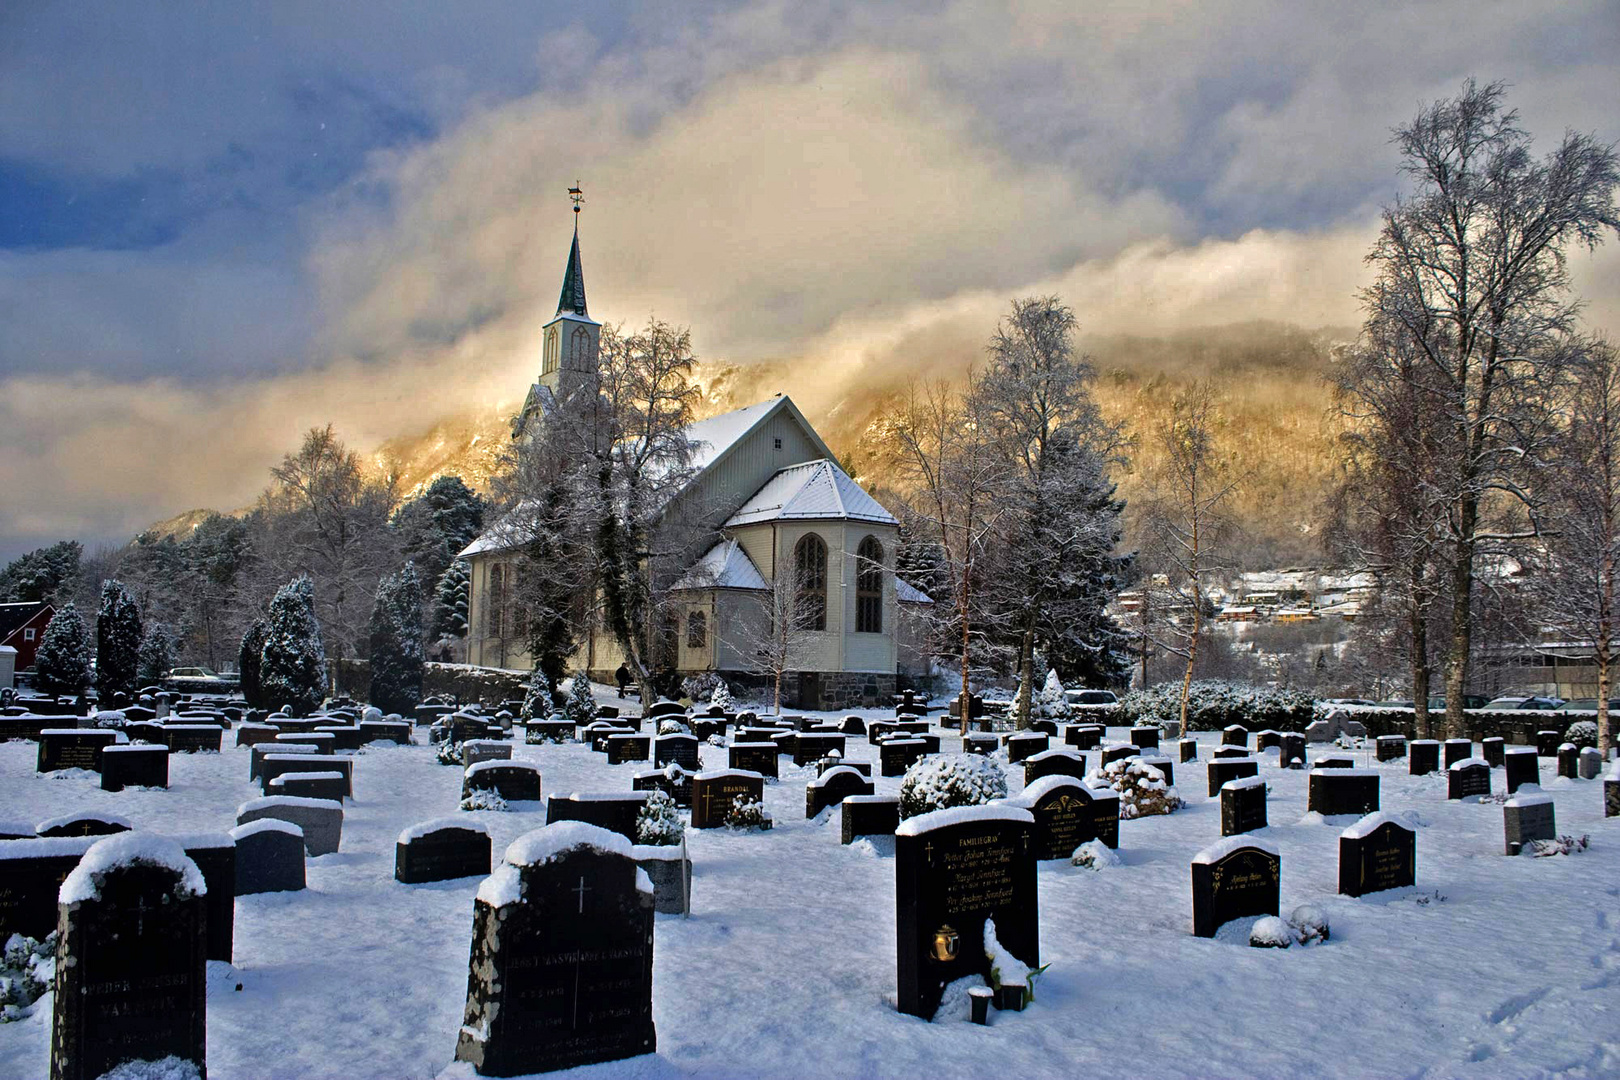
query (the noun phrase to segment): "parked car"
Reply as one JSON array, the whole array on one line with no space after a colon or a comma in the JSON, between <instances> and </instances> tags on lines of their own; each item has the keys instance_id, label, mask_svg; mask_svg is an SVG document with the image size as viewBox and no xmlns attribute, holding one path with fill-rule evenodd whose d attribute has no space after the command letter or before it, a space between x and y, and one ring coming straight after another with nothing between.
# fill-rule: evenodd
<instances>
[{"instance_id":1,"label":"parked car","mask_svg":"<svg viewBox=\"0 0 1620 1080\"><path fill-rule=\"evenodd\" d=\"M1529 710L1548 711L1556 709L1563 703L1562 699L1533 696L1505 696L1494 699L1482 707L1487 710L1497 711L1512 710Z\"/></svg>"},{"instance_id":2,"label":"parked car","mask_svg":"<svg viewBox=\"0 0 1620 1080\"><path fill-rule=\"evenodd\" d=\"M1486 707L1490 700L1482 695L1464 695L1463 702L1464 709L1478 709ZM1443 712L1446 707L1446 699L1442 696L1430 696L1428 708L1432 712Z\"/></svg>"},{"instance_id":3,"label":"parked car","mask_svg":"<svg viewBox=\"0 0 1620 1080\"><path fill-rule=\"evenodd\" d=\"M229 693L240 686L240 678L236 675L221 675L206 667L177 667L169 670L163 681L169 687L178 691L194 693Z\"/></svg>"},{"instance_id":4,"label":"parked car","mask_svg":"<svg viewBox=\"0 0 1620 1080\"><path fill-rule=\"evenodd\" d=\"M1394 708L1411 709L1415 707L1415 702L1410 699L1389 699L1381 701L1375 703L1376 706L1382 708Z\"/></svg>"},{"instance_id":5,"label":"parked car","mask_svg":"<svg viewBox=\"0 0 1620 1080\"><path fill-rule=\"evenodd\" d=\"M1558 706L1557 711L1582 711L1595 712L1598 707L1598 699L1594 698L1570 699ZM1608 707L1611 713L1620 712L1620 699L1610 699Z\"/></svg>"},{"instance_id":6,"label":"parked car","mask_svg":"<svg viewBox=\"0 0 1620 1080\"><path fill-rule=\"evenodd\" d=\"M203 667L179 667L170 669L167 673L166 678L184 678L194 680L208 680L222 683L226 681L210 669Z\"/></svg>"},{"instance_id":7,"label":"parked car","mask_svg":"<svg viewBox=\"0 0 1620 1080\"><path fill-rule=\"evenodd\" d=\"M1331 699L1326 699L1321 703L1332 705L1363 706L1368 707L1379 705L1379 703L1368 699L1354 698L1335 698Z\"/></svg>"},{"instance_id":8,"label":"parked car","mask_svg":"<svg viewBox=\"0 0 1620 1080\"><path fill-rule=\"evenodd\" d=\"M1111 691L1103 690L1075 689L1065 691L1065 695L1071 705L1110 705L1119 703L1117 695Z\"/></svg>"}]
</instances>

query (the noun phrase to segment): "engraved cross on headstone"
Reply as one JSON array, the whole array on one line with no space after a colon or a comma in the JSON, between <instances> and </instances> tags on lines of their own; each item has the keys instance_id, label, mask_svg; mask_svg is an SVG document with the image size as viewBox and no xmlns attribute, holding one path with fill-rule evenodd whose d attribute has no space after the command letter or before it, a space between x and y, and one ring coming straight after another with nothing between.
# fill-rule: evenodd
<instances>
[{"instance_id":1,"label":"engraved cross on headstone","mask_svg":"<svg viewBox=\"0 0 1620 1080\"><path fill-rule=\"evenodd\" d=\"M930 841L924 848L930 866L933 866L933 858L934 846Z\"/></svg>"},{"instance_id":2,"label":"engraved cross on headstone","mask_svg":"<svg viewBox=\"0 0 1620 1080\"><path fill-rule=\"evenodd\" d=\"M578 911L581 915L583 911L584 894L591 890L585 884L583 875L581 875L576 889L571 891L575 891L579 898L579 904Z\"/></svg>"},{"instance_id":3,"label":"engraved cross on headstone","mask_svg":"<svg viewBox=\"0 0 1620 1080\"><path fill-rule=\"evenodd\" d=\"M135 905L136 919L136 929L138 935L144 935L144 917L147 912L156 910L143 895Z\"/></svg>"}]
</instances>

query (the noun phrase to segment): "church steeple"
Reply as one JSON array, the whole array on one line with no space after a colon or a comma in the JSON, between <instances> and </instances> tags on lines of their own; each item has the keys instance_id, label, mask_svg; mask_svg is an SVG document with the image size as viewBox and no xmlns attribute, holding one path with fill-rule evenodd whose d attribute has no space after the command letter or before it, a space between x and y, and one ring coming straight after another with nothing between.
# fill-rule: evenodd
<instances>
[{"instance_id":1,"label":"church steeple","mask_svg":"<svg viewBox=\"0 0 1620 1080\"><path fill-rule=\"evenodd\" d=\"M560 391L562 381L569 372L579 376L597 371L601 324L591 318L588 312L579 237L578 218L583 202L582 192L577 185L569 190L575 216L574 232L556 313L542 329L542 354L541 373L537 386L555 394Z\"/></svg>"},{"instance_id":2,"label":"church steeple","mask_svg":"<svg viewBox=\"0 0 1620 1080\"><path fill-rule=\"evenodd\" d=\"M561 315L568 313L589 317L587 308L585 288L578 234L578 218L576 217L571 249L565 270L559 302L556 314Z\"/></svg>"}]
</instances>

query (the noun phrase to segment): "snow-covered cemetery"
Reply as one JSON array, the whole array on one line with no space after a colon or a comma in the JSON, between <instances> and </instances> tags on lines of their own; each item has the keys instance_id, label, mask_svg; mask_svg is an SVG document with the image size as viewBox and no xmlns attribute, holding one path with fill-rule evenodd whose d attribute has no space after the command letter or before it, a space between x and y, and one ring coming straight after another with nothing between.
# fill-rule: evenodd
<instances>
[{"instance_id":1,"label":"snow-covered cemetery","mask_svg":"<svg viewBox=\"0 0 1620 1080\"><path fill-rule=\"evenodd\" d=\"M1613 9L1493 12L1442 3L1422 19L1315 3L1219 17L1193 8L697 6L399 5L376 8L37 6L0 19L0 561L0 1080L472 1080L476 1077L1620 1077L1620 766L1612 722L1620 622L1620 189Z\"/></svg>"}]
</instances>

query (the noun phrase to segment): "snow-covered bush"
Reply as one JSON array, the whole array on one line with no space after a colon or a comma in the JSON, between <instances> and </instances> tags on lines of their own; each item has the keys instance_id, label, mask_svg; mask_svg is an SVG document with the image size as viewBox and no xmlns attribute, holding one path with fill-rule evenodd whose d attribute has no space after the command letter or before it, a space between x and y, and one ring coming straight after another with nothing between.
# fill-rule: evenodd
<instances>
[{"instance_id":1,"label":"snow-covered bush","mask_svg":"<svg viewBox=\"0 0 1620 1080\"><path fill-rule=\"evenodd\" d=\"M550 716L556 709L550 681L543 671L536 665L530 677L520 713L520 719L525 722Z\"/></svg>"},{"instance_id":2,"label":"snow-covered bush","mask_svg":"<svg viewBox=\"0 0 1620 1080\"><path fill-rule=\"evenodd\" d=\"M470 589L470 565L466 560L456 559L444 572L436 585L432 613L432 631L436 640L452 640L466 638L468 631L468 600Z\"/></svg>"},{"instance_id":3,"label":"snow-covered bush","mask_svg":"<svg viewBox=\"0 0 1620 1080\"><path fill-rule=\"evenodd\" d=\"M1120 864L1120 859L1115 851L1099 840L1092 840L1083 844L1074 851L1071 860L1073 865L1094 870L1100 870Z\"/></svg>"},{"instance_id":4,"label":"snow-covered bush","mask_svg":"<svg viewBox=\"0 0 1620 1080\"><path fill-rule=\"evenodd\" d=\"M1589 834L1584 834L1579 837L1564 835L1552 840L1533 840L1523 846L1520 854L1528 854L1534 857L1543 857L1574 854L1584 852L1589 846Z\"/></svg>"},{"instance_id":5,"label":"snow-covered bush","mask_svg":"<svg viewBox=\"0 0 1620 1080\"><path fill-rule=\"evenodd\" d=\"M40 689L52 694L82 696L89 686L91 675L89 633L74 603L70 602L55 613L46 627L35 656L36 676Z\"/></svg>"},{"instance_id":6,"label":"snow-covered bush","mask_svg":"<svg viewBox=\"0 0 1620 1080\"><path fill-rule=\"evenodd\" d=\"M295 716L307 715L317 707L324 696L327 670L321 631L314 609L312 581L306 576L301 576L279 588L269 607L259 673L262 692L266 702L273 707L288 707Z\"/></svg>"},{"instance_id":7,"label":"snow-covered bush","mask_svg":"<svg viewBox=\"0 0 1620 1080\"><path fill-rule=\"evenodd\" d=\"M146 625L140 645L137 669L137 684L142 687L154 686L160 683L170 669L176 666L173 637L165 625L156 622Z\"/></svg>"},{"instance_id":8,"label":"snow-covered bush","mask_svg":"<svg viewBox=\"0 0 1620 1080\"><path fill-rule=\"evenodd\" d=\"M1294 931L1300 943L1304 945L1311 945L1330 940L1330 927L1325 913L1319 908L1313 905L1300 905L1293 910L1288 919L1288 924Z\"/></svg>"},{"instance_id":9,"label":"snow-covered bush","mask_svg":"<svg viewBox=\"0 0 1620 1080\"><path fill-rule=\"evenodd\" d=\"M507 802L498 792L488 789L478 789L468 793L462 800L460 806L463 811L493 811L504 812L510 810Z\"/></svg>"},{"instance_id":10,"label":"snow-covered bush","mask_svg":"<svg viewBox=\"0 0 1620 1080\"><path fill-rule=\"evenodd\" d=\"M1121 820L1170 814L1185 805L1175 788L1166 784L1162 773L1157 769L1145 764L1138 758L1126 758L1113 761L1089 774L1088 783L1111 788L1119 794Z\"/></svg>"},{"instance_id":11,"label":"snow-covered bush","mask_svg":"<svg viewBox=\"0 0 1620 1080\"><path fill-rule=\"evenodd\" d=\"M436 759L441 765L454 766L463 766L463 748L461 743L447 739L437 744Z\"/></svg>"},{"instance_id":12,"label":"snow-covered bush","mask_svg":"<svg viewBox=\"0 0 1620 1080\"><path fill-rule=\"evenodd\" d=\"M110 701L115 693L131 693L135 690L142 633L142 618L139 606L127 588L117 579L103 580L96 624L97 651L96 686L102 702Z\"/></svg>"},{"instance_id":13,"label":"snow-covered bush","mask_svg":"<svg viewBox=\"0 0 1620 1080\"><path fill-rule=\"evenodd\" d=\"M1054 668L1048 672L1044 685L1040 691L1034 695L1031 705L1031 718L1051 720L1060 723L1066 723L1072 719L1073 710Z\"/></svg>"},{"instance_id":14,"label":"snow-covered bush","mask_svg":"<svg viewBox=\"0 0 1620 1080\"><path fill-rule=\"evenodd\" d=\"M567 699L563 707L563 717L577 726L582 726L595 720L596 706L591 690L589 678L586 672L582 670L573 675Z\"/></svg>"},{"instance_id":15,"label":"snow-covered bush","mask_svg":"<svg viewBox=\"0 0 1620 1080\"><path fill-rule=\"evenodd\" d=\"M731 712L734 707L734 701L733 696L728 685L722 679L709 696L709 706L717 707L723 712Z\"/></svg>"},{"instance_id":16,"label":"snow-covered bush","mask_svg":"<svg viewBox=\"0 0 1620 1080\"><path fill-rule=\"evenodd\" d=\"M1315 719L1315 701L1309 694L1299 690L1252 687L1215 680L1195 680L1188 690L1188 727L1196 731L1219 731L1233 724L1240 724L1252 730L1270 728L1282 731L1301 731ZM1141 725L1178 726L1180 719L1180 682L1166 681L1144 690L1133 690L1122 698L1111 722L1123 726Z\"/></svg>"},{"instance_id":17,"label":"snow-covered bush","mask_svg":"<svg viewBox=\"0 0 1620 1080\"><path fill-rule=\"evenodd\" d=\"M421 700L425 665L421 603L421 586L413 563L408 561L399 573L383 576L379 581L369 622L370 668L370 702L385 710L402 712L412 709Z\"/></svg>"},{"instance_id":18,"label":"snow-covered bush","mask_svg":"<svg viewBox=\"0 0 1620 1080\"><path fill-rule=\"evenodd\" d=\"M1006 776L996 763L981 755L956 754L928 756L913 764L902 779L900 790L899 815L904 819L941 809L985 804L1008 795Z\"/></svg>"},{"instance_id":19,"label":"snow-covered bush","mask_svg":"<svg viewBox=\"0 0 1620 1080\"><path fill-rule=\"evenodd\" d=\"M743 797L734 801L725 819L725 825L730 828L749 830L769 830L772 825L772 819L760 800Z\"/></svg>"},{"instance_id":20,"label":"snow-covered bush","mask_svg":"<svg viewBox=\"0 0 1620 1080\"><path fill-rule=\"evenodd\" d=\"M703 672L683 679L679 685L680 696L694 702L703 701L711 697L716 690L724 686L723 680L715 672Z\"/></svg>"},{"instance_id":21,"label":"snow-covered bush","mask_svg":"<svg viewBox=\"0 0 1620 1080\"><path fill-rule=\"evenodd\" d=\"M728 744L727 739L721 735L717 733L710 735L707 740L707 744L720 748L725 748Z\"/></svg>"},{"instance_id":22,"label":"snow-covered bush","mask_svg":"<svg viewBox=\"0 0 1620 1080\"><path fill-rule=\"evenodd\" d=\"M637 843L642 845L665 846L680 844L685 828L673 798L663 790L652 791L637 815Z\"/></svg>"},{"instance_id":23,"label":"snow-covered bush","mask_svg":"<svg viewBox=\"0 0 1620 1080\"><path fill-rule=\"evenodd\" d=\"M690 732L686 724L680 720L672 717L664 717L659 720L657 735L689 734Z\"/></svg>"},{"instance_id":24,"label":"snow-covered bush","mask_svg":"<svg viewBox=\"0 0 1620 1080\"><path fill-rule=\"evenodd\" d=\"M1286 949L1295 944L1296 936L1291 926L1279 917L1267 916L1258 920L1251 930L1249 942L1251 946L1259 948L1279 948Z\"/></svg>"},{"instance_id":25,"label":"snow-covered bush","mask_svg":"<svg viewBox=\"0 0 1620 1080\"><path fill-rule=\"evenodd\" d=\"M249 708L264 708L267 704L263 695L261 675L262 654L267 632L267 626L264 618L255 618L244 632L239 648L240 691Z\"/></svg>"},{"instance_id":26,"label":"snow-covered bush","mask_svg":"<svg viewBox=\"0 0 1620 1080\"><path fill-rule=\"evenodd\" d=\"M0 959L0 1024L25 1018L36 1000L51 990L54 978L57 934L53 932L40 942L20 934L12 934L5 944L3 955Z\"/></svg>"},{"instance_id":27,"label":"snow-covered bush","mask_svg":"<svg viewBox=\"0 0 1620 1080\"><path fill-rule=\"evenodd\" d=\"M1583 719L1573 722L1566 731L1564 737L1565 742L1573 743L1578 747L1596 747L1598 731L1596 721Z\"/></svg>"}]
</instances>

